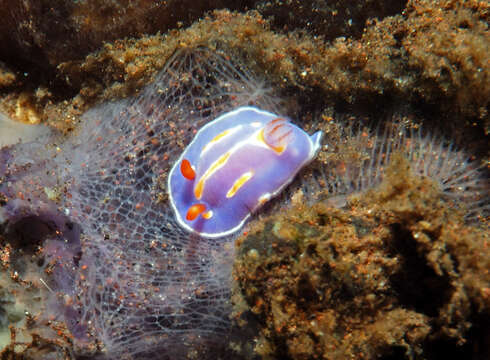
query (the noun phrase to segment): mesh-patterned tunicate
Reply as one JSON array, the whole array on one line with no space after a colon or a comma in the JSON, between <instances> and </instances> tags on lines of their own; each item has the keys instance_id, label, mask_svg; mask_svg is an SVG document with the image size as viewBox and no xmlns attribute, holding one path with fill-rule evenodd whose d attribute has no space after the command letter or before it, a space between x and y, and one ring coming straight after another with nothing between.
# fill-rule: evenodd
<instances>
[{"instance_id":1,"label":"mesh-patterned tunicate","mask_svg":"<svg viewBox=\"0 0 490 360\"><path fill-rule=\"evenodd\" d=\"M52 214L53 227L59 229L57 237L48 241L44 251L58 264L53 271L53 283L63 317L74 336L74 341L80 352L96 351L94 344L110 358L128 357L169 358L182 358L207 348L209 344L226 334L228 326L231 263L233 259L233 237L214 240L200 238L181 229L176 222L167 197L166 176L172 164L202 125L225 112L242 105L253 105L276 112L276 101L260 79L238 63L206 48L176 51L154 81L133 98L100 105L85 113L77 133L62 143L54 144L52 138L3 150L1 155L6 161L1 172L6 179L0 190L9 201L3 210L3 216L12 220L27 214L40 215ZM74 224L80 224L82 231L79 246L66 240ZM17 197L23 192L23 200Z\"/></svg>"}]
</instances>

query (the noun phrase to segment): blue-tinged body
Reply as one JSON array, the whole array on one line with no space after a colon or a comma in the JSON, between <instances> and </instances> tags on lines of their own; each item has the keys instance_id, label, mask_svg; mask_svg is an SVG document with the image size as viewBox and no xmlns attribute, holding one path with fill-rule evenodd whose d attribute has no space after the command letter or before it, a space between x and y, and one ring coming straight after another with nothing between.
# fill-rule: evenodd
<instances>
[{"instance_id":1,"label":"blue-tinged body","mask_svg":"<svg viewBox=\"0 0 490 360\"><path fill-rule=\"evenodd\" d=\"M218 237L227 235L237 231L254 211L271 198L278 194L292 180L299 170L313 158L320 146L321 131L311 136L287 120L276 115L253 107L241 107L235 110L222 115L199 130L194 138L174 165L169 175L169 190L170 200L178 221L181 226L204 237Z\"/></svg>"}]
</instances>

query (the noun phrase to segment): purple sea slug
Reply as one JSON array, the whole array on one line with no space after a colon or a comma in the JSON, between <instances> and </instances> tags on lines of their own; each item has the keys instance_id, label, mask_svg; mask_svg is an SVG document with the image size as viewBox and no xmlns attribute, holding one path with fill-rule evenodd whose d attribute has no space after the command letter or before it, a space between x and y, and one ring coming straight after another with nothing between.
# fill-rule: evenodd
<instances>
[{"instance_id":1,"label":"purple sea slug","mask_svg":"<svg viewBox=\"0 0 490 360\"><path fill-rule=\"evenodd\" d=\"M233 236L215 241L190 233L179 225L168 199L167 176L172 166L199 129L222 114L242 106L253 105L265 111L277 112L277 101L263 85L262 81L237 62L231 62L217 52L201 48L177 51L154 81L133 98L100 105L84 114L80 127L75 135L67 139L48 137L33 143L4 148L0 153L0 192L4 205L0 209L0 219L11 224L27 216L37 216L50 223L58 231L44 243L47 259L57 262L49 286L58 294L49 302L56 317L67 324L74 336L74 343L80 354L101 353L110 358L128 357L170 359L185 358L188 352L204 357L209 343L222 342L229 328L231 265L233 258Z\"/></svg>"},{"instance_id":2,"label":"purple sea slug","mask_svg":"<svg viewBox=\"0 0 490 360\"><path fill-rule=\"evenodd\" d=\"M310 137L302 130L287 120L276 115L253 107L240 107L217 118L200 129L193 140L175 163L169 175L169 194L171 204L176 213L177 220L183 227L204 237L222 237L237 231L249 217L255 211L289 184L300 169L314 157L320 147L321 131L316 133Z\"/></svg>"},{"instance_id":3,"label":"purple sea slug","mask_svg":"<svg viewBox=\"0 0 490 360\"><path fill-rule=\"evenodd\" d=\"M47 300L47 312L66 323L72 333L77 354L86 355L92 353L106 358L173 359L217 357L210 344L223 344L229 329L231 270L234 252L232 230L238 229L254 207L253 203L230 225L203 231L205 235L231 233L218 239L199 235L201 229L182 227L182 219L193 205L193 201L182 201L182 197L194 195L193 178L199 179L207 166L199 163L190 144L194 137L204 146L228 129L220 129L201 139L201 129L233 110L267 115L258 122L267 129L262 135L265 143L279 154L289 146L301 154L280 181L269 189L258 183L257 200L270 198L286 185L304 164L311 160L319 148L320 133L310 136L284 119L270 124L281 113L278 102L260 79L235 60L204 48L180 50L173 55L153 82L132 98L100 105L84 114L79 129L68 140L49 135L33 143L26 143L0 149L0 221L12 226L27 217L36 217L56 230L43 244L48 263L54 263L49 285L56 293ZM284 205L283 198L301 188L310 201L321 191L342 196L367 189L379 183L392 153L401 150L412 162L414 171L439 181L444 194L458 202L470 196L469 206L475 213L488 206L487 181L478 176L478 169L468 163L464 153L448 149L442 143L404 129L395 129L380 135L370 135L364 144L362 133L347 127L341 139L358 144L359 162L346 164L343 173L316 160L308 178L300 177L276 202ZM205 208L191 213L190 218L219 217L218 210ZM190 195L179 193L180 186L191 188ZM280 123L278 138L272 129ZM296 147L296 140L303 140L303 145ZM225 188L233 194L233 185Z\"/></svg>"}]
</instances>

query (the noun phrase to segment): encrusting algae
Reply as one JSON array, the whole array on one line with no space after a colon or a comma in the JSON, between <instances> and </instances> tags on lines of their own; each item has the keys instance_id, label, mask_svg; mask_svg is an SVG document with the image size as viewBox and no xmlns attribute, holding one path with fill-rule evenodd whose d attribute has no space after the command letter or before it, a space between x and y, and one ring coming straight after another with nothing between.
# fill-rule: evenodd
<instances>
[{"instance_id":1,"label":"encrusting algae","mask_svg":"<svg viewBox=\"0 0 490 360\"><path fill-rule=\"evenodd\" d=\"M287 34L282 33L283 28L275 29L273 23L256 11L238 13L225 10L216 10L187 28L175 28L162 35L145 36L139 39L129 38L106 43L97 51L86 55L86 46L79 46L80 55L70 60L59 58L53 71L57 81L46 95L46 84L37 85L42 91L33 90L33 100L43 120L60 129L72 129L81 114L96 102L128 96L147 84L177 48L201 46L230 49L230 56L240 55L245 57L249 67L263 69L271 80L288 89L295 87L314 92L318 103L336 103L338 107L347 105L355 110L379 111L377 104L382 103L387 107L400 102L409 102L417 107L427 104L432 122L476 136L484 128L488 133L488 57L485 19L489 10L488 4L477 1L419 1L408 1L400 13L395 14L367 1L362 10L354 9L345 12L332 9L335 21L348 24L350 14L371 13L373 18L355 26L364 29L361 37L355 36L347 29L334 40L320 30L313 36L304 32L299 25ZM1 105L12 113L20 90L34 86L28 82L35 74L17 75L18 80L7 88L9 92L2 97ZM292 2L290 6L304 7L298 2ZM306 11L294 8L293 13ZM462 132L461 139L468 137ZM312 19L313 28L317 25Z\"/></svg>"},{"instance_id":2,"label":"encrusting algae","mask_svg":"<svg viewBox=\"0 0 490 360\"><path fill-rule=\"evenodd\" d=\"M290 210L254 222L248 233L237 240L237 258L234 265L234 317L243 328L252 327L252 337L236 346L249 356L255 353L266 359L377 359L383 356L410 359L439 354L468 356L473 351L464 347L468 330L484 331L490 308L490 255L488 231L465 225L460 214L442 201L439 186L429 179L412 175L407 159L397 155L387 170L385 180L376 188L350 198L348 205L343 209L333 208L322 202L309 206L303 201L297 201Z\"/></svg>"}]
</instances>

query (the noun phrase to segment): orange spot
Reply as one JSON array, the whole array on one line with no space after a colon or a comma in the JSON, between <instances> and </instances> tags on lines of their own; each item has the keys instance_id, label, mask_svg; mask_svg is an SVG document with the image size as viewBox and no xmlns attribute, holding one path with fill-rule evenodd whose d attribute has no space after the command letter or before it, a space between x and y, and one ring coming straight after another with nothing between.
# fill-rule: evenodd
<instances>
[{"instance_id":1,"label":"orange spot","mask_svg":"<svg viewBox=\"0 0 490 360\"><path fill-rule=\"evenodd\" d=\"M186 179L190 180L194 180L195 176L195 172L192 168L191 164L190 163L187 159L185 159L181 162L181 166L180 169L182 174Z\"/></svg>"},{"instance_id":2,"label":"orange spot","mask_svg":"<svg viewBox=\"0 0 490 360\"><path fill-rule=\"evenodd\" d=\"M198 216L206 210L206 206L203 204L193 204L189 209L187 213L186 218L188 221L192 221L196 219Z\"/></svg>"}]
</instances>

